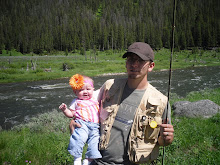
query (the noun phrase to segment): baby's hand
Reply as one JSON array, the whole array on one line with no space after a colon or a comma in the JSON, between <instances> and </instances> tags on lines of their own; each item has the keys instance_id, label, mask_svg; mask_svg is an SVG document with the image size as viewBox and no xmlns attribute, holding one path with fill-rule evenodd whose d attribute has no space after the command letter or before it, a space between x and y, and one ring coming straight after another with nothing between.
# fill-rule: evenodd
<instances>
[{"instance_id":1,"label":"baby's hand","mask_svg":"<svg viewBox=\"0 0 220 165\"><path fill-rule=\"evenodd\" d=\"M63 103L59 106L59 110L60 108L63 112L64 111L67 109L67 105Z\"/></svg>"}]
</instances>

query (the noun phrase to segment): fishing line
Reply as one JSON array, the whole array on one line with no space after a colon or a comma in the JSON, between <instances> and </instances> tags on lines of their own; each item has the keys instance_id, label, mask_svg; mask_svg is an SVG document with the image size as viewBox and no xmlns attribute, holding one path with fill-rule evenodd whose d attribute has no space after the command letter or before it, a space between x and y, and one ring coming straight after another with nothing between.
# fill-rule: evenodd
<instances>
[{"instance_id":1,"label":"fishing line","mask_svg":"<svg viewBox=\"0 0 220 165\"><path fill-rule=\"evenodd\" d=\"M166 122L168 122L168 110L169 106L170 94L171 83L172 67L172 62L174 47L174 39L175 23L176 7L176 0L174 0L173 3L174 3L173 6L173 18L172 33L172 40L171 44L172 42L171 51L170 60L169 75L168 90L168 95L167 93L168 100L167 109L166 116L165 120L166 118ZM165 151L165 143L164 145L165 141L163 144L163 152L162 161L162 165L164 165Z\"/></svg>"}]
</instances>

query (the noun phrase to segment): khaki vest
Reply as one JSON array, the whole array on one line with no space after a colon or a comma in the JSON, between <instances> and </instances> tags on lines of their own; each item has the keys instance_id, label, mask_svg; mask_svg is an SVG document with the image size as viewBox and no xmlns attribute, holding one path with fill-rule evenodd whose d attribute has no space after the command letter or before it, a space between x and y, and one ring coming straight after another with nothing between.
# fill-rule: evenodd
<instances>
[{"instance_id":1,"label":"khaki vest","mask_svg":"<svg viewBox=\"0 0 220 165\"><path fill-rule=\"evenodd\" d=\"M165 96L151 85L149 83L140 104L137 109L135 115L131 129L128 142L128 150L129 160L136 163L145 163L154 160L158 157L159 151L159 146L157 142L160 129L159 127L153 129L148 124L153 120L157 122L157 124L162 124L162 118L163 112L167 104L167 97ZM100 143L99 148L102 150L106 149L108 145L110 139L111 129L115 119L119 106L122 95L127 79L111 79L106 82L101 89L100 94L100 110L101 132Z\"/></svg>"}]
</instances>

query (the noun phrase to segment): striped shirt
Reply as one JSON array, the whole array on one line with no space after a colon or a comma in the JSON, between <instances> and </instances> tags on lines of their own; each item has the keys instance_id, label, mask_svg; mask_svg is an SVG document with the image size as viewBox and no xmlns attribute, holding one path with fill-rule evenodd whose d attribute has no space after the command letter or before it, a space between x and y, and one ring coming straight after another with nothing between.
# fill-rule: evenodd
<instances>
[{"instance_id":1,"label":"striped shirt","mask_svg":"<svg viewBox=\"0 0 220 165\"><path fill-rule=\"evenodd\" d=\"M99 105L98 101L92 99L88 100L86 100L74 99L70 107L71 112L72 111L75 111L75 113L74 115L76 119L81 119L85 121L91 121L89 122L99 123Z\"/></svg>"}]
</instances>

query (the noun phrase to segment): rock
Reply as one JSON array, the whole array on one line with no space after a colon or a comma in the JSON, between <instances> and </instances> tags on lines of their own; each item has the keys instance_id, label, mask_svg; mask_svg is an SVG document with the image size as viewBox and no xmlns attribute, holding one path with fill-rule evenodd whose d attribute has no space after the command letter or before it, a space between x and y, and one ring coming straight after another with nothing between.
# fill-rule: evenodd
<instances>
[{"instance_id":1,"label":"rock","mask_svg":"<svg viewBox=\"0 0 220 165\"><path fill-rule=\"evenodd\" d=\"M184 101L175 102L172 106L173 111L175 116L195 117L202 117L207 118L211 117L216 114L220 111L220 106L213 102L207 99L208 100L202 100L194 102Z\"/></svg>"}]
</instances>

